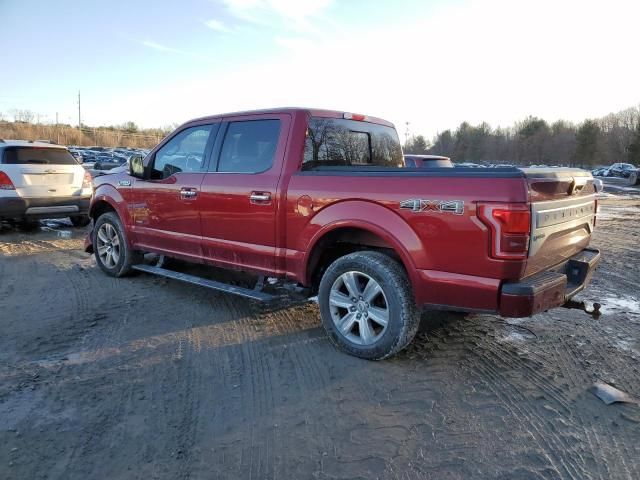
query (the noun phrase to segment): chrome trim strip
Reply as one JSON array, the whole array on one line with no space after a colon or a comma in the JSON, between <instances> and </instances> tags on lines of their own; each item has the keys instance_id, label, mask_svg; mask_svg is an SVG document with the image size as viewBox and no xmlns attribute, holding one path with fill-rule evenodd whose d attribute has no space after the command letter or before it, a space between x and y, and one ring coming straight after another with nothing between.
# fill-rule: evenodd
<instances>
[{"instance_id":1,"label":"chrome trim strip","mask_svg":"<svg viewBox=\"0 0 640 480\"><path fill-rule=\"evenodd\" d=\"M66 206L61 206L39 207L31 207L26 210L26 214L32 214L55 213L65 213L78 212L79 210L78 205L70 205Z\"/></svg>"}]
</instances>

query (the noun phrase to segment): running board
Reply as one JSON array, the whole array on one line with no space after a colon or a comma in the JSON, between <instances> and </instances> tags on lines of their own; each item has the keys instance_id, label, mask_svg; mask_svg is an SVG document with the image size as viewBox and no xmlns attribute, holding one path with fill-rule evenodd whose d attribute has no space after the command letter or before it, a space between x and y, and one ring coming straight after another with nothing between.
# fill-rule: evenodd
<instances>
[{"instance_id":1,"label":"running board","mask_svg":"<svg viewBox=\"0 0 640 480\"><path fill-rule=\"evenodd\" d=\"M216 281L207 279L200 277L170 270L155 266L143 264L132 265L132 269L144 272L165 277L200 286L248 298L262 302L271 302L279 297L258 290L245 288Z\"/></svg>"}]
</instances>

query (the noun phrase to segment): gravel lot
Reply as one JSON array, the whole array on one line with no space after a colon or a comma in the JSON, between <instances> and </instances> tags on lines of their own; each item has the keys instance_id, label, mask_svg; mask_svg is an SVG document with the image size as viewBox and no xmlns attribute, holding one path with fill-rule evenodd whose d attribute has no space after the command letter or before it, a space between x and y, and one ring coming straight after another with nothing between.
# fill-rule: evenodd
<instances>
[{"instance_id":1,"label":"gravel lot","mask_svg":"<svg viewBox=\"0 0 640 480\"><path fill-rule=\"evenodd\" d=\"M146 275L117 280L104 276L82 249L83 229L74 229L61 222L45 222L39 231L24 232L4 226L0 237L0 479L214 479L374 479L640 479L640 407L632 404L605 405L587 390L594 381L604 381L640 398L640 191L608 180L593 245L602 249L605 257L590 289L579 298L603 303L603 315L596 320L577 310L558 310L530 319L511 321L492 316L425 315L420 333L408 350L386 362L366 362L335 351L321 330L317 306L310 304L270 309L231 296ZM70 239L58 238L57 230L72 230Z\"/></svg>"}]
</instances>

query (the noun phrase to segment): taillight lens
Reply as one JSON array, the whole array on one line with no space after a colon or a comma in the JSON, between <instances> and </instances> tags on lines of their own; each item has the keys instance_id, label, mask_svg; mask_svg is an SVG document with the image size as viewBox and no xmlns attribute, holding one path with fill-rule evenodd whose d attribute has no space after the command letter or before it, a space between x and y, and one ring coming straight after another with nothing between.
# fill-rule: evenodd
<instances>
[{"instance_id":1,"label":"taillight lens","mask_svg":"<svg viewBox=\"0 0 640 480\"><path fill-rule=\"evenodd\" d=\"M84 175L82 187L84 189L92 188L92 178L89 172L85 170Z\"/></svg>"},{"instance_id":2,"label":"taillight lens","mask_svg":"<svg viewBox=\"0 0 640 480\"><path fill-rule=\"evenodd\" d=\"M0 170L0 190L15 190L15 187L8 175L4 172Z\"/></svg>"},{"instance_id":3,"label":"taillight lens","mask_svg":"<svg viewBox=\"0 0 640 480\"><path fill-rule=\"evenodd\" d=\"M523 259L527 257L531 227L530 205L519 203L508 204L488 203L480 203L477 208L478 216L491 231L491 257L499 259Z\"/></svg>"}]
</instances>

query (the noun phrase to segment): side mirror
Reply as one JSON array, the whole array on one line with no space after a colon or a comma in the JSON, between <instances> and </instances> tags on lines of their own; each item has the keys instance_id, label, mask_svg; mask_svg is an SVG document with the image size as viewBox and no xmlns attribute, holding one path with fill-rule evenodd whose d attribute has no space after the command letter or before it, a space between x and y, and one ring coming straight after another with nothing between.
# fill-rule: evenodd
<instances>
[{"instance_id":1,"label":"side mirror","mask_svg":"<svg viewBox=\"0 0 640 480\"><path fill-rule=\"evenodd\" d=\"M130 158L129 165L129 174L134 177L144 179L145 174L144 161L144 157L137 155Z\"/></svg>"}]
</instances>

